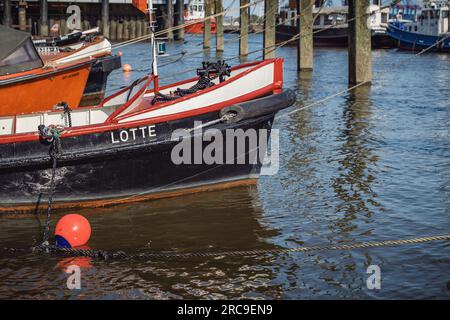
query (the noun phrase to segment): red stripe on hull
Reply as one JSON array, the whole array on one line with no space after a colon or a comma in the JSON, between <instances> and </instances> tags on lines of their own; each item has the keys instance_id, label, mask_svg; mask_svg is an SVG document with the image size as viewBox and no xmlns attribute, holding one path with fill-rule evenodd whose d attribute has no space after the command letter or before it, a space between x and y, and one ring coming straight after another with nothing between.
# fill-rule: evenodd
<instances>
[{"instance_id":1,"label":"red stripe on hull","mask_svg":"<svg viewBox=\"0 0 450 320\"><path fill-rule=\"evenodd\" d=\"M204 29L204 23L201 19L197 22L196 23L194 19L191 24L190 20L184 23L189 24L184 27L185 31L185 32L189 33L198 34L202 34ZM211 33L214 34L216 33L216 25L215 21L211 21Z\"/></svg>"}]
</instances>

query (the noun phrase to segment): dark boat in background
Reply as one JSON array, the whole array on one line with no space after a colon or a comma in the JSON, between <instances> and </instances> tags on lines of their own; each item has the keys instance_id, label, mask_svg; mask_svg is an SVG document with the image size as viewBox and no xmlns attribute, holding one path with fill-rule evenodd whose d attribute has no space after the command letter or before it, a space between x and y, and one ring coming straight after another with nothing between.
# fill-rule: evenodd
<instances>
[{"instance_id":1,"label":"dark boat in background","mask_svg":"<svg viewBox=\"0 0 450 320\"><path fill-rule=\"evenodd\" d=\"M313 42L314 46L319 47L348 47L348 29L347 24L343 26L338 26L328 29L320 29L316 28L316 30L325 30L318 33L314 34L313 38ZM277 43L288 41L298 34L298 30L297 26L283 25L276 25L276 39ZM295 45L299 41L292 41L287 44L290 45Z\"/></svg>"},{"instance_id":2,"label":"dark boat in background","mask_svg":"<svg viewBox=\"0 0 450 320\"><path fill-rule=\"evenodd\" d=\"M348 40L349 30L347 21L348 11L348 6L344 5L342 6L320 7L314 7L313 11L313 15L317 15L313 25L313 40L314 46L323 47L348 47ZM381 2L378 0L372 0L372 4L370 7L372 14L370 18L370 24L372 32L372 48L390 48L395 47L395 42L386 33L389 16L389 7L381 7ZM289 40L298 34L297 17L297 2L291 0L287 6L280 8L280 22L276 27L276 41L281 42ZM293 41L289 44L294 44L299 41Z\"/></svg>"}]
</instances>

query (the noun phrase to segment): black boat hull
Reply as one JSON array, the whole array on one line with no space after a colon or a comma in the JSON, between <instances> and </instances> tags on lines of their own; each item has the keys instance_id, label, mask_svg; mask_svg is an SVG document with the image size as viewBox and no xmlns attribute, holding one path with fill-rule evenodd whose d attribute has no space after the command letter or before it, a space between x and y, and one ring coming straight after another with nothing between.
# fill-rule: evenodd
<instances>
[{"instance_id":1,"label":"black boat hull","mask_svg":"<svg viewBox=\"0 0 450 320\"><path fill-rule=\"evenodd\" d=\"M372 37L372 48L379 49L388 49L397 48L397 41L396 41L387 34L374 34Z\"/></svg>"},{"instance_id":2,"label":"black boat hull","mask_svg":"<svg viewBox=\"0 0 450 320\"><path fill-rule=\"evenodd\" d=\"M112 55L100 58L99 58L93 63L89 75L80 105L81 106L91 106L99 104L104 98L107 84L107 80L110 73L115 70L121 67L121 57L116 55Z\"/></svg>"},{"instance_id":3,"label":"black boat hull","mask_svg":"<svg viewBox=\"0 0 450 320\"><path fill-rule=\"evenodd\" d=\"M348 47L348 35L349 29L345 27L338 28L332 28L320 30L313 30L316 32L313 36L313 44L317 47L337 47L344 48ZM396 48L398 43L386 34L373 33L372 38L372 49L381 49ZM276 28L276 40L278 43L289 40L298 34L297 26L278 25ZM299 40L289 42L288 45L296 45Z\"/></svg>"},{"instance_id":4,"label":"black boat hull","mask_svg":"<svg viewBox=\"0 0 450 320\"><path fill-rule=\"evenodd\" d=\"M348 47L348 28L329 28L317 33L313 35L313 42L314 46L321 47ZM298 34L297 26L277 25L276 28L276 41L279 42L287 41L291 39ZM295 45L299 40L288 42L288 45Z\"/></svg>"},{"instance_id":5,"label":"black boat hull","mask_svg":"<svg viewBox=\"0 0 450 320\"><path fill-rule=\"evenodd\" d=\"M192 129L195 125L194 121L208 122L220 118L220 111L207 113L199 116L145 126L134 129L122 129L61 138L61 152L58 158L55 180L55 191L54 195L55 207L64 208L102 206L172 196L190 192L227 187L245 183L259 176L262 164L259 158L253 161L249 155L255 147L246 139L244 153L238 150L237 143L234 147L235 163L225 164L217 163L207 164L203 161L189 164L175 164L172 157L172 149L181 141L172 139L172 133L177 129ZM21 212L45 208L50 184L52 162L49 153L49 143L42 141L28 141L0 145L0 212ZM215 129L223 133L224 147L230 142L225 132L229 129L255 130L257 132L267 129L267 136L258 136L257 148L263 152L267 145L273 120L277 111L293 104L296 96L288 90L277 97L271 96L260 99L256 104L266 107L264 114L247 113L254 118L246 118L234 123L219 123L203 129L203 133L210 129ZM237 159L246 158L245 163L239 165ZM198 134L191 139L193 144L198 138ZM211 142L202 141L203 148ZM245 103L238 105L245 109Z\"/></svg>"}]
</instances>

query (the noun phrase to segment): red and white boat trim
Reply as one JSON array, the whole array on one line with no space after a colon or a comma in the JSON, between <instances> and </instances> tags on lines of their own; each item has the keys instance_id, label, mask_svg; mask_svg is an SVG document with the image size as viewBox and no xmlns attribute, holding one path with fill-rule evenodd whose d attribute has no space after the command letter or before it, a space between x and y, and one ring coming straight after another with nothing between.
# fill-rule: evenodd
<instances>
[{"instance_id":1,"label":"red and white boat trim","mask_svg":"<svg viewBox=\"0 0 450 320\"><path fill-rule=\"evenodd\" d=\"M231 76L221 83L216 82L214 86L171 101L152 104L154 92L148 89L153 80L152 76L143 78L133 86L127 87L107 98L99 106L79 107L71 112L72 127L64 129L63 136L74 136L123 128L127 128L174 120L219 110L226 106L281 92L283 84L283 59L278 58L263 61L248 63L232 68ZM18 114L0 118L0 143L38 140L37 126L42 125L66 126L66 115L61 110L28 114ZM159 88L159 92L168 93L178 88L187 88L198 82L198 77L186 80Z\"/></svg>"}]
</instances>

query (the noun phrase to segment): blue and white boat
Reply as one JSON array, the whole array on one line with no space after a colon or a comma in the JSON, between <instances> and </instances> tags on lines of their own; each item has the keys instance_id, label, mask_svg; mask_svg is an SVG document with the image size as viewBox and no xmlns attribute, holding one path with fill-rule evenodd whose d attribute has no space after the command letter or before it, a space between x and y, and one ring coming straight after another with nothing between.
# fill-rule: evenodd
<instances>
[{"instance_id":1,"label":"blue and white boat","mask_svg":"<svg viewBox=\"0 0 450 320\"><path fill-rule=\"evenodd\" d=\"M450 52L449 8L449 0L434 1L428 1L424 2L424 6L421 13L414 22L408 23L403 23L399 24L394 21L389 23L388 34L398 42L398 48L417 51L430 48L430 51Z\"/></svg>"}]
</instances>

